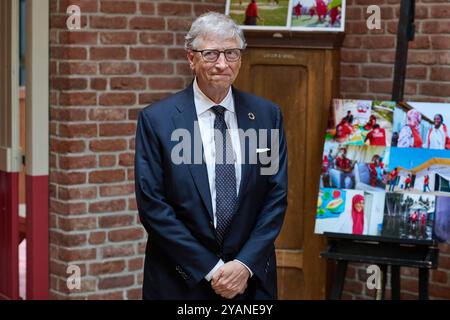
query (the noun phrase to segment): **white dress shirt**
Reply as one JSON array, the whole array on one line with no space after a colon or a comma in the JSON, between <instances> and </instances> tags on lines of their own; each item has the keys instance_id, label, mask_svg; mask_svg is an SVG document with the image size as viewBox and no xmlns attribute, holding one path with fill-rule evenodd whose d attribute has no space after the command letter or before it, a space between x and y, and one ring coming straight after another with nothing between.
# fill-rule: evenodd
<instances>
[{"instance_id":1,"label":"white dress shirt","mask_svg":"<svg viewBox=\"0 0 450 320\"><path fill-rule=\"evenodd\" d=\"M215 113L210 109L216 105L221 105L226 109L224 115L226 124L229 131L234 153L234 160L236 175L236 194L238 196L241 177L241 153L237 119L231 87L223 100L219 104L215 103L202 92L197 83L197 79L195 79L193 84L194 100L200 133L203 146L203 152L207 169L208 178L213 211L214 227L217 227L216 206L215 168L215 153L214 130ZM210 281L214 273L225 263L220 259L214 268L205 276L206 280ZM243 263L239 261L247 268L252 276L251 270Z\"/></svg>"}]
</instances>

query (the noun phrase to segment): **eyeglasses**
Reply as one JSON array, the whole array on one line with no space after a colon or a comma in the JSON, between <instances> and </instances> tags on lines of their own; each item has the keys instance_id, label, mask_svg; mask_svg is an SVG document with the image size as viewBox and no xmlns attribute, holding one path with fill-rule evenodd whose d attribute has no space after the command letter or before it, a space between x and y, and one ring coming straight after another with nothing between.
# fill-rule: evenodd
<instances>
[{"instance_id":1,"label":"eyeglasses","mask_svg":"<svg viewBox=\"0 0 450 320\"><path fill-rule=\"evenodd\" d=\"M233 48L231 49L227 49L222 51L218 50L211 49L199 50L191 50L194 52L200 52L202 56L203 59L207 62L216 62L218 59L221 53L225 53L224 54L225 59L229 62L234 62L238 61L241 57L241 55L242 49L237 48Z\"/></svg>"}]
</instances>

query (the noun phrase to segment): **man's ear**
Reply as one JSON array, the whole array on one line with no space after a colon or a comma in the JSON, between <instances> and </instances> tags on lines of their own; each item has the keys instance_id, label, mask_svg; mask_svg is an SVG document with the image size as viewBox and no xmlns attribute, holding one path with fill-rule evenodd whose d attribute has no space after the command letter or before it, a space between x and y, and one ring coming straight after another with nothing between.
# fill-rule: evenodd
<instances>
[{"instance_id":1,"label":"man's ear","mask_svg":"<svg viewBox=\"0 0 450 320\"><path fill-rule=\"evenodd\" d=\"M194 53L192 51L188 51L187 53L187 57L191 70L194 70Z\"/></svg>"}]
</instances>

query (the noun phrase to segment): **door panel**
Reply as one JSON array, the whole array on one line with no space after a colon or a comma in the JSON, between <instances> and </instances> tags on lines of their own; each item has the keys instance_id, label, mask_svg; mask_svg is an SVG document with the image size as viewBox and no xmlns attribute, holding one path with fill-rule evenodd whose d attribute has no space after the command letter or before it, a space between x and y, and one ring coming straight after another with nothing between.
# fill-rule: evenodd
<instances>
[{"instance_id":1,"label":"door panel","mask_svg":"<svg viewBox=\"0 0 450 320\"><path fill-rule=\"evenodd\" d=\"M319 257L320 251L324 249L325 239L313 234L319 181L322 149L333 83L331 75L325 80L324 72L330 65L324 59L332 57L323 50L305 49L262 48L248 48L244 56L240 74L236 82L237 87L268 99L279 105L283 113L288 149L288 177L289 181L288 204L284 225L276 243L278 279L278 294L280 299L325 299L326 273L326 262Z\"/></svg>"},{"instance_id":2,"label":"door panel","mask_svg":"<svg viewBox=\"0 0 450 320\"><path fill-rule=\"evenodd\" d=\"M284 119L284 124L286 128L292 128L298 126L296 130L286 130L286 137L288 145L288 171L290 175L297 178L289 180L289 187L288 208L281 235L277 240L277 248L290 249L301 249L303 246L303 229L302 216L294 213L302 210L302 206L304 202L304 195L301 191L304 189L305 177L305 159L299 157L306 142L306 110L305 106L306 92L306 85L300 86L299 90L292 91L292 83L301 83L306 84L306 69L301 66L294 66L272 65L268 64L266 65L252 65L251 70L254 79L251 91L257 95L263 96L281 106ZM270 81L266 81L270 75Z\"/></svg>"},{"instance_id":3,"label":"door panel","mask_svg":"<svg viewBox=\"0 0 450 320\"><path fill-rule=\"evenodd\" d=\"M304 273L295 268L279 267L277 270L279 283L281 279L289 279L289 281L284 281L280 286L280 283L278 285L278 295L279 299L301 300L306 298L305 292Z\"/></svg>"}]
</instances>

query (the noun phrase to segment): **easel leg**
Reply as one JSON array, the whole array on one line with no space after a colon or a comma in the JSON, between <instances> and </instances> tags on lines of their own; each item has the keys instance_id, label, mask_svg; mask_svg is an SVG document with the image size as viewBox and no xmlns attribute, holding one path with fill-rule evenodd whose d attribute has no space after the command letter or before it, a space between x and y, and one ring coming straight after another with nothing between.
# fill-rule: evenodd
<instances>
[{"instance_id":1,"label":"easel leg","mask_svg":"<svg viewBox=\"0 0 450 320\"><path fill-rule=\"evenodd\" d=\"M427 268L426 268L419 268L419 300L427 300L429 299L428 294L429 271Z\"/></svg>"},{"instance_id":2,"label":"easel leg","mask_svg":"<svg viewBox=\"0 0 450 320\"><path fill-rule=\"evenodd\" d=\"M394 300L400 300L400 268L399 266L391 265L391 299Z\"/></svg>"},{"instance_id":3,"label":"easel leg","mask_svg":"<svg viewBox=\"0 0 450 320\"><path fill-rule=\"evenodd\" d=\"M377 290L376 300L384 300L385 298L386 281L387 277L387 265L383 264L381 266L380 264L381 276L381 290Z\"/></svg>"},{"instance_id":4,"label":"easel leg","mask_svg":"<svg viewBox=\"0 0 450 320\"><path fill-rule=\"evenodd\" d=\"M338 263L337 268L337 272L335 282L332 289L330 299L333 300L340 300L341 298L342 293L345 280L346 273L348 261L344 260L339 260Z\"/></svg>"}]
</instances>

